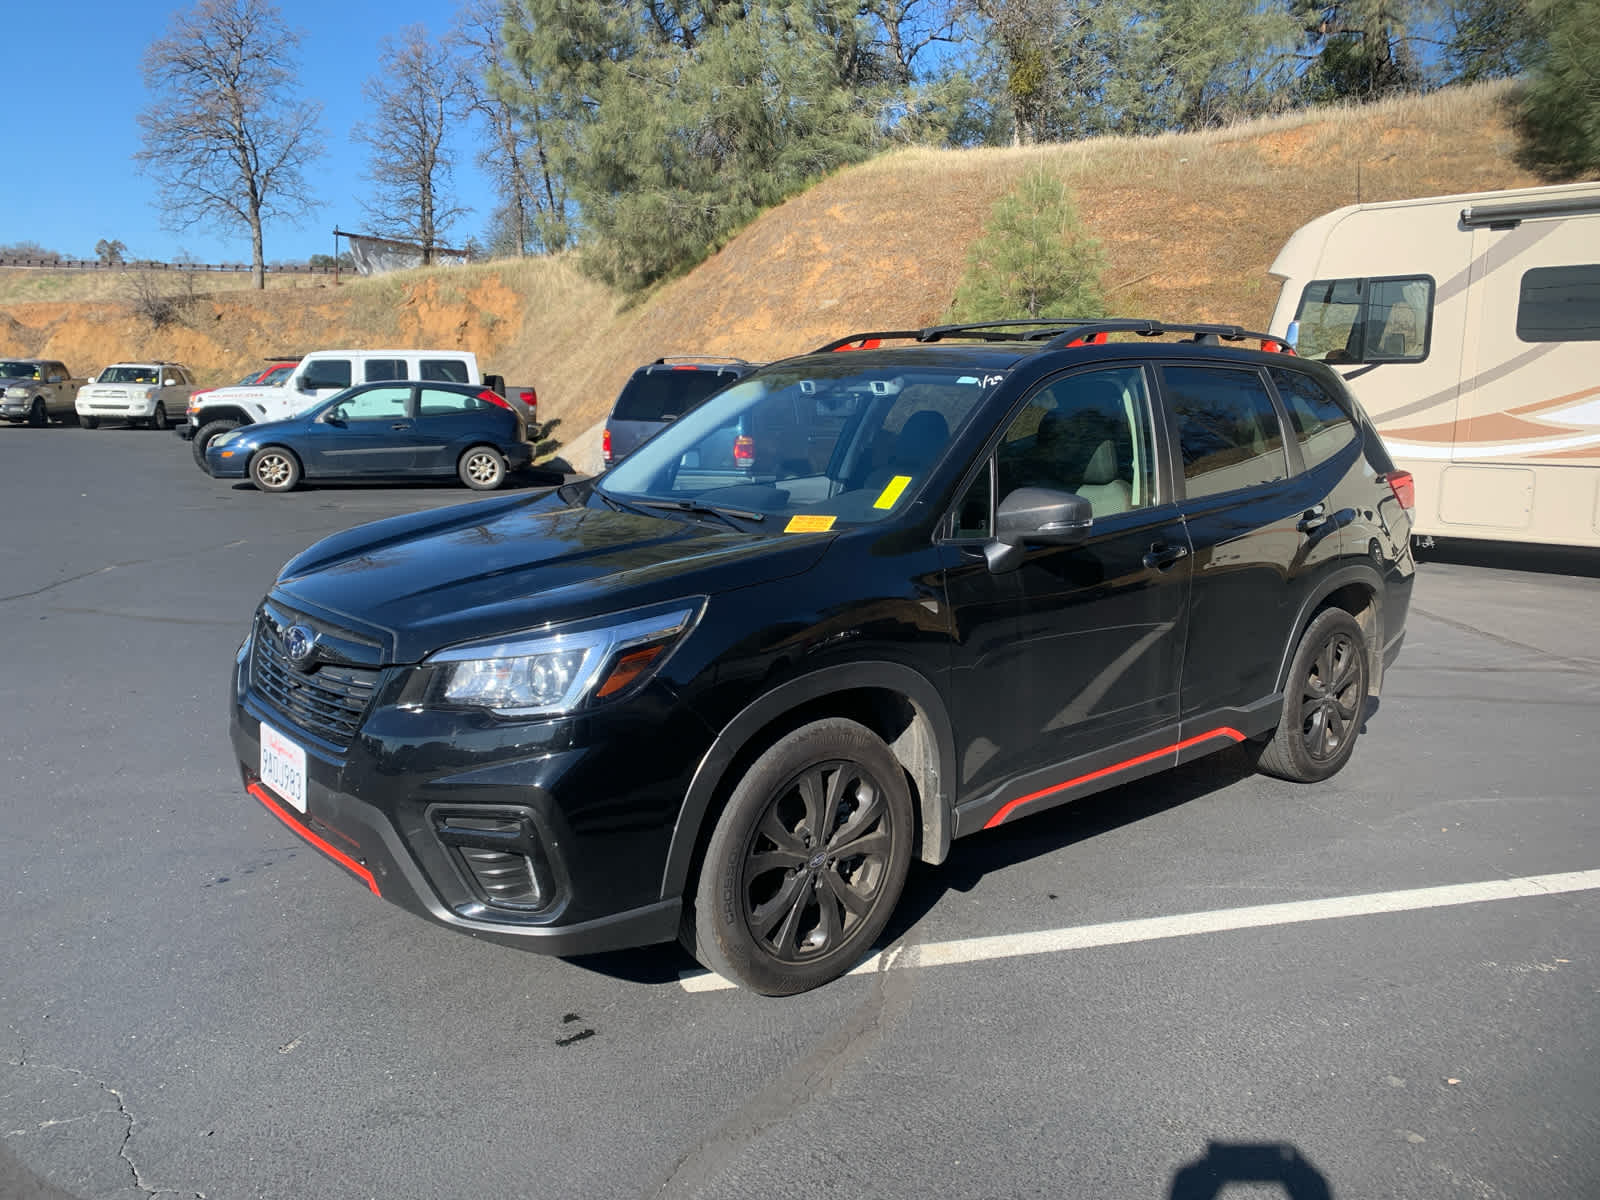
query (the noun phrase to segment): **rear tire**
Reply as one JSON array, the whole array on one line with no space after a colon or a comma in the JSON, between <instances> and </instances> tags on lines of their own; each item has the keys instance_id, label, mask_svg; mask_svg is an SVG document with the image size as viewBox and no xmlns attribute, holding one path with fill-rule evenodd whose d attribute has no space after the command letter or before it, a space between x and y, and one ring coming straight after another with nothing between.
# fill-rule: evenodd
<instances>
[{"instance_id":1,"label":"rear tire","mask_svg":"<svg viewBox=\"0 0 1600 1200\"><path fill-rule=\"evenodd\" d=\"M225 418L211 421L198 428L191 442L191 448L195 461L202 471L211 474L206 459L206 450L211 440L219 434L239 427L240 422Z\"/></svg>"},{"instance_id":2,"label":"rear tire","mask_svg":"<svg viewBox=\"0 0 1600 1200\"><path fill-rule=\"evenodd\" d=\"M489 446L480 445L469 448L458 461L458 476L463 484L474 490L486 491L498 489L505 481L508 469L505 457Z\"/></svg>"},{"instance_id":3,"label":"rear tire","mask_svg":"<svg viewBox=\"0 0 1600 1200\"><path fill-rule=\"evenodd\" d=\"M1264 773L1291 781L1306 783L1327 779L1341 769L1350 758L1365 714L1369 669L1365 634L1354 617L1343 609L1329 608L1318 614L1304 632L1291 664L1280 723L1271 740L1262 748L1257 765Z\"/></svg>"},{"instance_id":4,"label":"rear tire","mask_svg":"<svg viewBox=\"0 0 1600 1200\"><path fill-rule=\"evenodd\" d=\"M249 463L249 476L253 484L263 492L281 493L293 490L301 479L301 468L297 458L292 452L282 446L269 446L256 451Z\"/></svg>"},{"instance_id":5,"label":"rear tire","mask_svg":"<svg viewBox=\"0 0 1600 1200\"><path fill-rule=\"evenodd\" d=\"M884 928L902 892L909 865L916 815L903 770L884 742L862 724L831 717L805 726L780 739L756 759L739 781L715 826L704 858L691 917L695 955L707 968L756 992L768 995L792 995L830 982L858 964Z\"/></svg>"},{"instance_id":6,"label":"rear tire","mask_svg":"<svg viewBox=\"0 0 1600 1200\"><path fill-rule=\"evenodd\" d=\"M163 402L158 401L149 422L149 428L160 431L166 431L169 427L166 411Z\"/></svg>"},{"instance_id":7,"label":"rear tire","mask_svg":"<svg viewBox=\"0 0 1600 1200\"><path fill-rule=\"evenodd\" d=\"M100 418L93 416L80 416L78 422L81 427L85 429L92 430L98 429L100 422Z\"/></svg>"}]
</instances>

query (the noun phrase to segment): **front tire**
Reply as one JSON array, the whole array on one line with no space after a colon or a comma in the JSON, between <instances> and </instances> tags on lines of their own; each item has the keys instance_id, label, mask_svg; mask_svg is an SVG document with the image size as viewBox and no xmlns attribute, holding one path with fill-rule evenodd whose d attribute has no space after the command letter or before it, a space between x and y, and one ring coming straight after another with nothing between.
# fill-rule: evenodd
<instances>
[{"instance_id":1,"label":"front tire","mask_svg":"<svg viewBox=\"0 0 1600 1200\"><path fill-rule=\"evenodd\" d=\"M1261 752L1257 767L1267 774L1295 782L1317 782L1335 775L1351 757L1364 715L1369 671L1365 634L1354 617L1343 609L1329 608L1318 614L1306 629L1291 664L1279 727Z\"/></svg>"},{"instance_id":2,"label":"front tire","mask_svg":"<svg viewBox=\"0 0 1600 1200\"><path fill-rule=\"evenodd\" d=\"M209 475L210 471L206 458L206 450L209 444L217 435L239 427L240 422L224 418L214 420L200 426L191 442L191 450L197 465Z\"/></svg>"},{"instance_id":3,"label":"front tire","mask_svg":"<svg viewBox=\"0 0 1600 1200\"><path fill-rule=\"evenodd\" d=\"M488 446L470 447L461 457L458 463L458 477L468 487L474 490L486 491L498 489L505 481L508 469L506 459L499 452Z\"/></svg>"},{"instance_id":4,"label":"front tire","mask_svg":"<svg viewBox=\"0 0 1600 1200\"><path fill-rule=\"evenodd\" d=\"M900 896L908 872L915 816L903 769L880 738L857 722L831 717L805 726L782 738L757 758L738 782L712 834L701 871L692 922L695 955L710 970L764 995L791 995L825 984L855 967L883 930Z\"/></svg>"},{"instance_id":5,"label":"front tire","mask_svg":"<svg viewBox=\"0 0 1600 1200\"><path fill-rule=\"evenodd\" d=\"M158 401L149 422L149 428L160 431L164 431L170 428L165 408L163 402Z\"/></svg>"},{"instance_id":6,"label":"front tire","mask_svg":"<svg viewBox=\"0 0 1600 1200\"><path fill-rule=\"evenodd\" d=\"M253 484L263 492L281 493L293 490L301 479L301 468L297 458L291 451L279 446L268 446L257 451L252 457L249 464L249 475Z\"/></svg>"},{"instance_id":7,"label":"front tire","mask_svg":"<svg viewBox=\"0 0 1600 1200\"><path fill-rule=\"evenodd\" d=\"M35 397L28 413L28 426L36 428L46 427L50 422L43 398Z\"/></svg>"},{"instance_id":8,"label":"front tire","mask_svg":"<svg viewBox=\"0 0 1600 1200\"><path fill-rule=\"evenodd\" d=\"M98 429L100 422L100 418L93 416L80 416L78 423L82 428L90 430Z\"/></svg>"}]
</instances>

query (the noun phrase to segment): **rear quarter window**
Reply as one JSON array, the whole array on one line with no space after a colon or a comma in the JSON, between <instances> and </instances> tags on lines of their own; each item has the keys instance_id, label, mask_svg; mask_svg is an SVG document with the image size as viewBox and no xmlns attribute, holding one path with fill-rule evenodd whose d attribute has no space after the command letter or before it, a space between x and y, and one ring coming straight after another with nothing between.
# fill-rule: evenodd
<instances>
[{"instance_id":1,"label":"rear quarter window","mask_svg":"<svg viewBox=\"0 0 1600 1200\"><path fill-rule=\"evenodd\" d=\"M408 379L407 364L403 359L370 359L365 363L364 378L366 382L404 381Z\"/></svg>"},{"instance_id":2,"label":"rear quarter window","mask_svg":"<svg viewBox=\"0 0 1600 1200\"><path fill-rule=\"evenodd\" d=\"M463 359L422 359L419 365L420 371L419 378L424 381L447 382L465 384L470 383L468 366Z\"/></svg>"},{"instance_id":3,"label":"rear quarter window","mask_svg":"<svg viewBox=\"0 0 1600 1200\"><path fill-rule=\"evenodd\" d=\"M1281 368L1273 368L1269 373L1288 414L1291 432L1296 439L1306 468L1311 469L1330 459L1350 444L1355 437L1356 427L1349 413L1319 382L1303 372Z\"/></svg>"}]
</instances>

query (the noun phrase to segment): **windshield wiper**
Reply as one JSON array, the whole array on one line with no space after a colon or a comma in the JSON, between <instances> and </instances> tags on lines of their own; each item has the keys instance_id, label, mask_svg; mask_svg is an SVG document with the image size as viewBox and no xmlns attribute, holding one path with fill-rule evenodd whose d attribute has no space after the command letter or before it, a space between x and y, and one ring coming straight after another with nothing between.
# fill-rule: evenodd
<instances>
[{"instance_id":1,"label":"windshield wiper","mask_svg":"<svg viewBox=\"0 0 1600 1200\"><path fill-rule=\"evenodd\" d=\"M741 527L734 523L733 518L757 522L765 521L766 514L757 511L705 504L690 500L672 500L632 499L630 504L649 509L681 512L692 515L712 515L720 518L732 528L742 532Z\"/></svg>"}]
</instances>

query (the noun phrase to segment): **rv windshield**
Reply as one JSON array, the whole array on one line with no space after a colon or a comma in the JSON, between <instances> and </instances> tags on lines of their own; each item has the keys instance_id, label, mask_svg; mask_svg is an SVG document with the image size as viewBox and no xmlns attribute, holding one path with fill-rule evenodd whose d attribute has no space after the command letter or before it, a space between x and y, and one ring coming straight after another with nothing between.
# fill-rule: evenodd
<instances>
[{"instance_id":1,"label":"rv windshield","mask_svg":"<svg viewBox=\"0 0 1600 1200\"><path fill-rule=\"evenodd\" d=\"M1420 361L1427 356L1433 304L1433 279L1426 277L1409 278L1313 280L1303 291L1296 319L1299 323L1298 353L1302 356L1332 364Z\"/></svg>"},{"instance_id":2,"label":"rv windshield","mask_svg":"<svg viewBox=\"0 0 1600 1200\"><path fill-rule=\"evenodd\" d=\"M751 519L786 519L780 528L798 532L827 530L839 523L876 521L903 510L914 498L979 400L1005 376L908 363L904 357L864 364L856 355L840 355L838 361L810 361L783 365L751 375L686 414L602 478L601 494L620 502L730 509Z\"/></svg>"}]
</instances>

